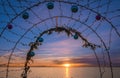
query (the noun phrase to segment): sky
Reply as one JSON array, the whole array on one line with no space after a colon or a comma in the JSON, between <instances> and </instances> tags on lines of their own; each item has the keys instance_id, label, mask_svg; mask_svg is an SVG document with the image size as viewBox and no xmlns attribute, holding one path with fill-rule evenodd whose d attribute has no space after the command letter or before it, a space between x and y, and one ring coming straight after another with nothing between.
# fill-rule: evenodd
<instances>
[{"instance_id":1,"label":"sky","mask_svg":"<svg viewBox=\"0 0 120 78\"><path fill-rule=\"evenodd\" d=\"M46 30L51 28L55 28L57 24L60 27L70 27L78 31L90 42L101 46L102 47L95 50L99 59L101 65L109 66L108 56L102 43L100 39L101 38L102 39L109 50L113 66L120 66L120 61L119 63L120 57L120 37L116 32L116 31L112 26L113 24L117 30L119 34L120 32L120 5L119 7L120 1L118 0L89 0L91 1L83 0L65 0L57 1L53 2L54 6L54 8L50 10L46 6L49 1L41 0L9 0L11 1L0 0L0 53L0 64L6 64L8 61L9 56L12 51L13 53L10 63L16 65L23 64L25 61L27 52L28 52L30 48L29 43L34 42L39 35L41 33ZM41 37L44 39L43 44L38 47L38 49L34 50L35 54L35 55L32 59L35 61L31 64L34 66L59 66L59 65L67 63L72 64L75 66L98 66L94 52L90 48L86 48L82 47L83 43L83 41L79 37L76 41L72 36L68 37L64 32L60 33L54 32L51 35L45 34ZM78 8L78 12L75 13L71 12L71 6L72 6L77 4ZM25 11L29 14L29 18L27 19L23 19L22 16ZM96 20L97 13L101 14L101 18L100 20ZM9 22L13 27L11 30L6 27ZM94 32L89 28L91 28L96 31ZM96 35L96 33L100 36L100 38ZM105 17L106 19L103 18Z\"/></svg>"}]
</instances>

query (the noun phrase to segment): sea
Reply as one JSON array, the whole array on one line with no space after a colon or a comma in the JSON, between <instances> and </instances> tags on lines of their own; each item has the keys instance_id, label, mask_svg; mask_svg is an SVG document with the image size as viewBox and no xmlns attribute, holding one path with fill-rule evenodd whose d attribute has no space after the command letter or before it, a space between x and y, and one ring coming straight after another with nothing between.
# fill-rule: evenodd
<instances>
[{"instance_id":1,"label":"sea","mask_svg":"<svg viewBox=\"0 0 120 78\"><path fill-rule=\"evenodd\" d=\"M28 74L28 78L100 78L100 74L99 69L98 67L31 67L29 72ZM10 67L9 70L9 74L8 78L22 78L21 75L22 71L23 73L23 68L21 67ZM111 74L110 69L109 67L104 67L103 69L102 67L102 71L103 73L102 78L111 78ZM120 67L114 67L113 70L114 78L120 78ZM4 67L0 67L0 78L6 78L6 68Z\"/></svg>"}]
</instances>

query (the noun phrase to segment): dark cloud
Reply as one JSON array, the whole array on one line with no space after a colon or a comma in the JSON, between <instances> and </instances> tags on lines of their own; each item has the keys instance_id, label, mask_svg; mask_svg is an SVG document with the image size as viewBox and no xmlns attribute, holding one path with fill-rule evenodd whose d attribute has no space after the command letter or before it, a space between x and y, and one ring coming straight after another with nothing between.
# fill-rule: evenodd
<instances>
[{"instance_id":1,"label":"dark cloud","mask_svg":"<svg viewBox=\"0 0 120 78\"><path fill-rule=\"evenodd\" d=\"M68 60L60 59L62 60L53 60L53 63L58 64L62 64L66 63L70 62L68 63L81 64L88 64L92 66L98 66L97 59L94 57L86 57L82 58L72 58ZM109 66L109 61L105 60L104 62L102 58L100 58L99 61L102 67L103 66ZM112 62L113 60L112 65L115 66L120 66L120 61L119 63L120 58L118 59L113 59Z\"/></svg>"},{"instance_id":2,"label":"dark cloud","mask_svg":"<svg viewBox=\"0 0 120 78\"><path fill-rule=\"evenodd\" d=\"M68 60L60 59L62 60L53 60L53 63L58 64L63 64L67 62L76 64L81 63L89 64L94 65L98 64L96 63L96 59L94 58L72 58Z\"/></svg>"},{"instance_id":3,"label":"dark cloud","mask_svg":"<svg viewBox=\"0 0 120 78\"><path fill-rule=\"evenodd\" d=\"M61 60L53 60L53 63L58 64L63 64L65 62Z\"/></svg>"}]
</instances>

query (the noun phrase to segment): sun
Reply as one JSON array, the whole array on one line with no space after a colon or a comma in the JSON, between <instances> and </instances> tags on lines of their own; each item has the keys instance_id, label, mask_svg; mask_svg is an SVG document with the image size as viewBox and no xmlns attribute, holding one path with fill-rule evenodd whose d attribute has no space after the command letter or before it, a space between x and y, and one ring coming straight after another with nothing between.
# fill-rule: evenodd
<instances>
[{"instance_id":1,"label":"sun","mask_svg":"<svg viewBox=\"0 0 120 78\"><path fill-rule=\"evenodd\" d=\"M70 67L70 64L63 64L64 67Z\"/></svg>"}]
</instances>

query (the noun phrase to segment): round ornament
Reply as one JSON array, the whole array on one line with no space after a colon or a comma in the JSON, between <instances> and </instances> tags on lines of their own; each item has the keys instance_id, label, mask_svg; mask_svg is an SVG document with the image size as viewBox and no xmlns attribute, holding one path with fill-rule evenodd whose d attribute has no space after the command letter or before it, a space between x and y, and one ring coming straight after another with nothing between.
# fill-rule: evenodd
<instances>
[{"instance_id":1,"label":"round ornament","mask_svg":"<svg viewBox=\"0 0 120 78\"><path fill-rule=\"evenodd\" d=\"M78 39L78 35L76 33L74 36L74 39Z\"/></svg>"},{"instance_id":2,"label":"round ornament","mask_svg":"<svg viewBox=\"0 0 120 78\"><path fill-rule=\"evenodd\" d=\"M50 1L47 5L48 10L49 9L53 9L54 8L54 4L51 2Z\"/></svg>"},{"instance_id":3,"label":"round ornament","mask_svg":"<svg viewBox=\"0 0 120 78\"><path fill-rule=\"evenodd\" d=\"M44 39L40 37L38 40L39 42L43 42L44 40Z\"/></svg>"},{"instance_id":4,"label":"round ornament","mask_svg":"<svg viewBox=\"0 0 120 78\"><path fill-rule=\"evenodd\" d=\"M30 52L29 51L28 56L32 57L36 54L34 52Z\"/></svg>"},{"instance_id":5,"label":"round ornament","mask_svg":"<svg viewBox=\"0 0 120 78\"><path fill-rule=\"evenodd\" d=\"M7 27L8 29L12 29L14 27L10 24L8 24Z\"/></svg>"},{"instance_id":6,"label":"round ornament","mask_svg":"<svg viewBox=\"0 0 120 78\"><path fill-rule=\"evenodd\" d=\"M28 19L29 17L29 15L26 11L24 14L23 12L22 18L24 19Z\"/></svg>"},{"instance_id":7,"label":"round ornament","mask_svg":"<svg viewBox=\"0 0 120 78\"><path fill-rule=\"evenodd\" d=\"M96 17L96 20L100 20L101 19L101 15L98 14Z\"/></svg>"},{"instance_id":8,"label":"round ornament","mask_svg":"<svg viewBox=\"0 0 120 78\"><path fill-rule=\"evenodd\" d=\"M71 8L71 10L74 14L75 13L78 11L78 7L75 5L74 4Z\"/></svg>"}]
</instances>

